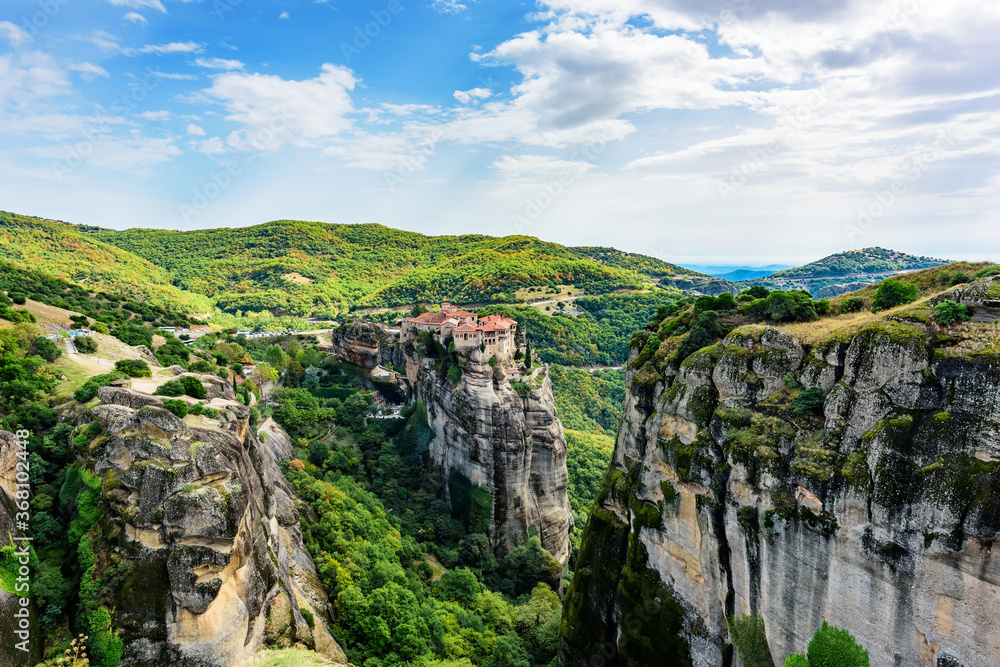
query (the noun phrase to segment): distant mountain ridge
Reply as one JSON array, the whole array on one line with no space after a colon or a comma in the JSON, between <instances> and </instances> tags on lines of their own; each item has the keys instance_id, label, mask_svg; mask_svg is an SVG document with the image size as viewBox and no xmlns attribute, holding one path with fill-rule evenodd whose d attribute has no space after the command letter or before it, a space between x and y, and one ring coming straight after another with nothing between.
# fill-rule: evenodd
<instances>
[{"instance_id":1,"label":"distant mountain ridge","mask_svg":"<svg viewBox=\"0 0 1000 667\"><path fill-rule=\"evenodd\" d=\"M871 247L833 254L800 267L782 270L768 276L746 279L739 282L738 287L744 288L754 285L761 285L770 289L804 289L818 298L825 298L856 290L885 278L895 272L931 268L948 264L949 260L923 256L917 256L878 247Z\"/></svg>"},{"instance_id":2,"label":"distant mountain ridge","mask_svg":"<svg viewBox=\"0 0 1000 667\"><path fill-rule=\"evenodd\" d=\"M370 224L336 224L283 220L248 227L184 231L137 229L119 231L0 212L0 257L21 268L38 268L80 284L140 301L148 298L171 307L201 313L216 307L228 313L269 311L280 315L334 317L355 308L392 307L447 301L466 304L519 303L518 291L526 287L573 285L592 295L648 288L666 275L708 281L709 277L654 258L607 248L572 248L526 236L493 237L484 235L431 236Z\"/></svg>"}]
</instances>

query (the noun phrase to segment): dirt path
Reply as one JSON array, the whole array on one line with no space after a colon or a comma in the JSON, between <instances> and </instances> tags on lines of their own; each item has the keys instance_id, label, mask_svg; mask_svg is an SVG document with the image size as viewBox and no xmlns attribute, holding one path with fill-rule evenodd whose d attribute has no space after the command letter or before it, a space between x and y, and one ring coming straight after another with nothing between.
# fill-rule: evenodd
<instances>
[{"instance_id":1,"label":"dirt path","mask_svg":"<svg viewBox=\"0 0 1000 667\"><path fill-rule=\"evenodd\" d=\"M114 361L97 357L73 353L69 353L65 356L75 363L85 368L88 372L88 377L98 375L109 373L114 370Z\"/></svg>"}]
</instances>

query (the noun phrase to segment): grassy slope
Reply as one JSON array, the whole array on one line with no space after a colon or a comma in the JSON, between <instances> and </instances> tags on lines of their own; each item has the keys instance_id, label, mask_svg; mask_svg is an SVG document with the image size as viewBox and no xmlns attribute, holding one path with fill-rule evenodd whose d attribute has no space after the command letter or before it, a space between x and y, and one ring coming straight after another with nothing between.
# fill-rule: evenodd
<instances>
[{"instance_id":1,"label":"grassy slope","mask_svg":"<svg viewBox=\"0 0 1000 667\"><path fill-rule=\"evenodd\" d=\"M174 286L168 272L133 254L102 242L93 236L83 233L76 227L63 223L0 211L0 260L6 260L18 268L36 270L82 285L93 291L102 291L164 306L190 313L203 313L211 311L211 301L203 296L186 292Z\"/></svg>"},{"instance_id":2,"label":"grassy slope","mask_svg":"<svg viewBox=\"0 0 1000 667\"><path fill-rule=\"evenodd\" d=\"M141 256L166 269L185 289L214 296L224 309L255 309L270 304L299 315L321 308L374 307L451 300L461 303L515 301L515 292L525 285L572 284L600 292L639 286L644 278L631 270L604 264L559 245L521 236L499 238L477 235L431 237L372 224L345 225L292 221L277 221L246 228L203 230L187 232L152 230L102 231L97 237Z\"/></svg>"},{"instance_id":3,"label":"grassy slope","mask_svg":"<svg viewBox=\"0 0 1000 667\"><path fill-rule=\"evenodd\" d=\"M862 312L828 316L814 322L788 323L780 324L780 328L794 334L802 344L817 344L835 332L851 335L869 323L880 320L900 318L909 319L927 319L930 315L930 309L924 305L927 301L948 289L954 276L960 272L970 276L991 264L985 263L956 262L947 265L900 275L896 279L902 282L917 285L920 297L916 302L873 314L868 308L881 283L869 285L860 290L839 296L830 300L835 310L844 299L855 297L865 298L866 306Z\"/></svg>"}]
</instances>

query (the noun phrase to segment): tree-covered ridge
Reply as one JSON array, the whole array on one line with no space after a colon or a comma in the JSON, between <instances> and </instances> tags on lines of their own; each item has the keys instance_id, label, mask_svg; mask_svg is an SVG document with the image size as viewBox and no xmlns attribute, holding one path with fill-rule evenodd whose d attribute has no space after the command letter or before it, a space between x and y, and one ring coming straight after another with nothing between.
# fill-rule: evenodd
<instances>
[{"instance_id":1,"label":"tree-covered ridge","mask_svg":"<svg viewBox=\"0 0 1000 667\"><path fill-rule=\"evenodd\" d=\"M834 254L803 266L784 270L773 274L768 278L796 278L842 276L855 274L882 273L897 270L908 270L930 268L947 264L947 260L921 256L915 256L900 252L877 247L871 247Z\"/></svg>"},{"instance_id":2,"label":"tree-covered ridge","mask_svg":"<svg viewBox=\"0 0 1000 667\"><path fill-rule=\"evenodd\" d=\"M187 314L147 302L136 302L127 297L105 292L93 292L81 286L36 270L18 268L12 264L0 260L0 292L6 292L11 299L17 299L21 304L25 298L52 306L80 313L85 317L73 319L77 324L86 326L88 317L104 324L110 328L132 319L140 325L145 322L159 326L188 326L199 321L190 319ZM0 310L0 319L11 319Z\"/></svg>"},{"instance_id":3,"label":"tree-covered ridge","mask_svg":"<svg viewBox=\"0 0 1000 667\"><path fill-rule=\"evenodd\" d=\"M608 266L628 270L655 279L680 276L703 277L708 277L707 275L645 255L625 252L614 248L604 247L574 247L569 249L583 256L588 257Z\"/></svg>"},{"instance_id":4,"label":"tree-covered ridge","mask_svg":"<svg viewBox=\"0 0 1000 667\"><path fill-rule=\"evenodd\" d=\"M5 260L17 268L38 271L82 285L92 292L103 292L135 301L142 301L191 314L208 312L212 310L211 300L202 295L187 292L175 286L167 271L131 253L108 244L72 225L59 222L0 211L0 259Z\"/></svg>"},{"instance_id":5,"label":"tree-covered ridge","mask_svg":"<svg viewBox=\"0 0 1000 667\"><path fill-rule=\"evenodd\" d=\"M497 303L517 300L514 294L520 287L550 284L572 284L597 293L640 286L643 278L633 270L606 265L563 246L524 236L497 238L479 235L431 237L372 224L334 224L282 220L240 229L219 229L182 232L138 229L99 232L98 238L140 256L167 270L181 288L214 297L224 311L269 309L297 315L332 315L352 307L380 307L421 302Z\"/></svg>"}]
</instances>

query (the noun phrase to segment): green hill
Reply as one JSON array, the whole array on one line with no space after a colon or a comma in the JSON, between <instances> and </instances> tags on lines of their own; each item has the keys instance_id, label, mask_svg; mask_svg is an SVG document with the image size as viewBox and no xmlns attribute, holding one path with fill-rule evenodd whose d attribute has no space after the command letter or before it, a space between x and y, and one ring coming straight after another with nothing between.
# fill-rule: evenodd
<instances>
[{"instance_id":1,"label":"green hill","mask_svg":"<svg viewBox=\"0 0 1000 667\"><path fill-rule=\"evenodd\" d=\"M948 260L915 256L900 252L877 247L868 248L837 253L803 266L772 273L771 278L815 278L884 273L899 270L910 270L930 268L947 264Z\"/></svg>"},{"instance_id":2,"label":"green hill","mask_svg":"<svg viewBox=\"0 0 1000 667\"><path fill-rule=\"evenodd\" d=\"M225 311L269 309L295 315L333 315L353 307L390 307L418 302L499 303L516 301L515 292L525 286L571 284L593 294L641 287L647 276L640 271L645 261L611 262L595 259L587 252L523 236L497 238L479 235L431 237L372 224L352 225L294 221L277 221L245 228L204 230L183 232L139 229L97 232L96 238L135 254L166 270L180 288L211 296Z\"/></svg>"},{"instance_id":3,"label":"green hill","mask_svg":"<svg viewBox=\"0 0 1000 667\"><path fill-rule=\"evenodd\" d=\"M761 285L770 289L781 289L786 290L803 289L820 298L830 297L860 289L866 285L877 283L898 271L910 271L947 265L948 260L917 256L877 247L837 253L803 266L780 271L765 277L741 281L737 284L741 289L754 285Z\"/></svg>"},{"instance_id":4,"label":"green hill","mask_svg":"<svg viewBox=\"0 0 1000 667\"><path fill-rule=\"evenodd\" d=\"M82 286L92 293L102 292L136 302L148 302L153 305L190 314L202 314L212 311L212 301L202 295L187 292L175 286L167 271L131 253L103 242L92 234L86 233L86 228L55 221L0 211L0 260L5 260L18 269L38 271Z\"/></svg>"}]
</instances>

